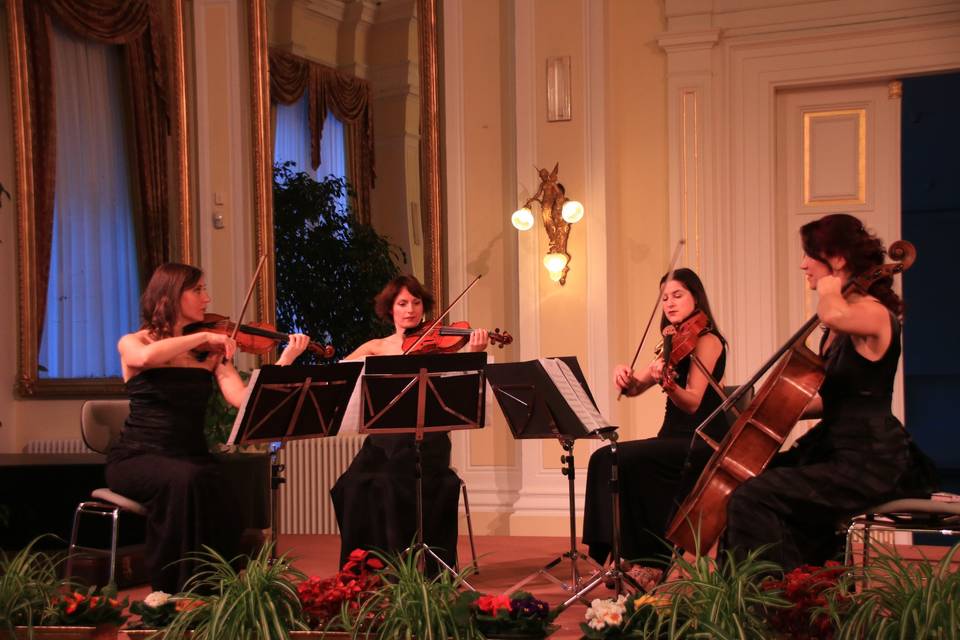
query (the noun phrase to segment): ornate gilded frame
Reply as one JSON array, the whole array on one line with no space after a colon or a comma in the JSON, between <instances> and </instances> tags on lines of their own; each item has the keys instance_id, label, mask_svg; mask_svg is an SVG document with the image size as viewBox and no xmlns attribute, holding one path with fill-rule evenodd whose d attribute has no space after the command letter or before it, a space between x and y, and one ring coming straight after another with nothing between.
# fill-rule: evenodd
<instances>
[{"instance_id":1,"label":"ornate gilded frame","mask_svg":"<svg viewBox=\"0 0 960 640\"><path fill-rule=\"evenodd\" d=\"M441 304L445 299L443 272L444 204L441 168L442 130L441 86L441 23L437 0L417 0L420 53L421 109L421 157L420 168L422 208L425 249L425 284ZM248 23L252 126L253 184L253 198L256 232L256 255L272 254L274 249L272 199L272 155L268 148L270 137L270 115L268 41L265 0L248 0ZM273 261L269 260L260 277L256 306L259 319L271 322L275 319L275 277Z\"/></svg>"},{"instance_id":2,"label":"ornate gilded frame","mask_svg":"<svg viewBox=\"0 0 960 640\"><path fill-rule=\"evenodd\" d=\"M40 329L37 325L36 300L32 299L37 275L33 200L26 195L32 193L33 183L32 167L33 139L29 93L27 89L28 72L23 0L7 0L6 4L15 158L15 182L17 228L18 330L18 371L14 390L20 397L89 397L121 395L125 392L120 378L58 379L43 379L39 378L36 346ZM172 58L170 72L172 115L172 142L175 172L176 227L173 231L175 259L190 263L192 256L192 224L188 180L187 122L181 1L169 2L167 19L179 28L171 29Z\"/></svg>"}]
</instances>

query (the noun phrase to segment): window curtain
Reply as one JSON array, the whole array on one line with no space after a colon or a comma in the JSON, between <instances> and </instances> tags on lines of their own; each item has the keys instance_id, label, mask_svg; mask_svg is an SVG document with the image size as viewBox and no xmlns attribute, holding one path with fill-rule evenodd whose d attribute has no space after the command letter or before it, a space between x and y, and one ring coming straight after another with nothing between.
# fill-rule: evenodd
<instances>
[{"instance_id":1,"label":"window curtain","mask_svg":"<svg viewBox=\"0 0 960 640\"><path fill-rule=\"evenodd\" d=\"M159 8L164 0L24 0L28 42L29 90L31 100L36 256L37 289L35 293L38 326L45 326L46 304L54 226L54 198L56 194L58 146L56 111L57 94L53 79L54 57L50 43L53 22L77 37L105 44L122 45L122 71L129 94L126 105L133 127L135 180L137 187L135 225L139 274L146 279L156 266L170 258L170 242L167 222L168 208L166 138L170 123L166 96L165 59L166 35L162 25ZM116 121L124 121L117 113Z\"/></svg>"},{"instance_id":2,"label":"window curtain","mask_svg":"<svg viewBox=\"0 0 960 640\"><path fill-rule=\"evenodd\" d=\"M357 194L355 210L358 219L363 222L370 222L370 191L376 184L370 85L367 81L341 73L333 69L277 49L271 49L269 56L271 101L279 105L292 105L305 96L310 135L311 167L316 171L321 165L321 143L325 128L324 124L328 111L343 124L347 163L346 174Z\"/></svg>"},{"instance_id":3,"label":"window curtain","mask_svg":"<svg viewBox=\"0 0 960 640\"><path fill-rule=\"evenodd\" d=\"M324 120L320 153L320 164L317 170L312 169L308 105L304 96L291 105L276 105L276 117L274 155L274 162L281 163L289 161L294 162L298 170L306 173L315 179L320 179L329 175L339 178L347 178L346 165L346 154L343 124L330 112ZM347 204L346 193L338 203L338 208L345 209Z\"/></svg>"},{"instance_id":4,"label":"window curtain","mask_svg":"<svg viewBox=\"0 0 960 640\"><path fill-rule=\"evenodd\" d=\"M138 322L138 273L132 213L133 207L127 145L121 114L124 112L122 54L118 46L101 44L80 38L55 26L50 32L51 51L54 61L53 77L55 94L72 98L58 101L55 115L59 133L50 264L45 315L38 362L47 369L41 375L51 378L77 378L119 376L121 372L115 344L120 336L136 329Z\"/></svg>"}]
</instances>

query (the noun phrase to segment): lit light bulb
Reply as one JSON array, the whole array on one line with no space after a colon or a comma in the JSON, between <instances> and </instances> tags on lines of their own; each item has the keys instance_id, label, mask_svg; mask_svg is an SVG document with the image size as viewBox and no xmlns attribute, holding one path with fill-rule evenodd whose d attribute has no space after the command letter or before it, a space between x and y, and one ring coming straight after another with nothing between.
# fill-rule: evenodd
<instances>
[{"instance_id":1,"label":"lit light bulb","mask_svg":"<svg viewBox=\"0 0 960 640\"><path fill-rule=\"evenodd\" d=\"M549 253L544 256L543 263L544 265L551 274L557 273L561 273L566 265L568 260L566 255L562 253Z\"/></svg>"},{"instance_id":2,"label":"lit light bulb","mask_svg":"<svg viewBox=\"0 0 960 640\"><path fill-rule=\"evenodd\" d=\"M579 201L569 200L562 206L562 218L568 223L572 224L581 220L584 214L584 207Z\"/></svg>"},{"instance_id":3,"label":"lit light bulb","mask_svg":"<svg viewBox=\"0 0 960 640\"><path fill-rule=\"evenodd\" d=\"M512 214L511 221L515 228L521 231L526 231L533 227L534 223L534 219L533 212L528 208L524 207L524 208L519 209Z\"/></svg>"},{"instance_id":4,"label":"lit light bulb","mask_svg":"<svg viewBox=\"0 0 960 640\"><path fill-rule=\"evenodd\" d=\"M558 282L562 279L563 275L563 271L561 270L562 271L549 272L549 277L552 281L557 282Z\"/></svg>"}]
</instances>

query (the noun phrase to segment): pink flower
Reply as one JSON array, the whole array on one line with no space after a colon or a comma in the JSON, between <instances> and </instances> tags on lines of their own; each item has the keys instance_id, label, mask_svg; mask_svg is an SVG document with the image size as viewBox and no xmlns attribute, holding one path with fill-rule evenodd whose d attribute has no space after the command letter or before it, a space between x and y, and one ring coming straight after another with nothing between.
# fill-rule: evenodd
<instances>
[{"instance_id":1,"label":"pink flower","mask_svg":"<svg viewBox=\"0 0 960 640\"><path fill-rule=\"evenodd\" d=\"M495 615L500 608L509 611L511 606L509 597L505 595L498 596L482 596L476 600L477 608L481 611L490 615Z\"/></svg>"}]
</instances>

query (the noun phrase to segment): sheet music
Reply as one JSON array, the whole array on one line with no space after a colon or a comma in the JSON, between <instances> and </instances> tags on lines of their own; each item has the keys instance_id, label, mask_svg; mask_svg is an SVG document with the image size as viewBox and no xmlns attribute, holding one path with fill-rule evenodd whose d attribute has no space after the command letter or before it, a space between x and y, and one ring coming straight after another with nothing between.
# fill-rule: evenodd
<instances>
[{"instance_id":1,"label":"sheet music","mask_svg":"<svg viewBox=\"0 0 960 640\"><path fill-rule=\"evenodd\" d=\"M553 358L542 358L538 360L541 365L577 417L588 431L612 426L607 419L603 417L590 399L580 382L566 363L559 359Z\"/></svg>"},{"instance_id":2,"label":"sheet music","mask_svg":"<svg viewBox=\"0 0 960 640\"><path fill-rule=\"evenodd\" d=\"M260 373L261 369L258 368L252 371L251 375L246 387L246 392L241 405L238 410L227 444L231 445L236 444L238 433L246 411L250 397Z\"/></svg>"},{"instance_id":3,"label":"sheet music","mask_svg":"<svg viewBox=\"0 0 960 640\"><path fill-rule=\"evenodd\" d=\"M347 405L343 419L338 434L350 434L359 433L362 420L362 406L361 397L362 377L365 372L366 355L363 359L364 365L361 371ZM345 360L342 362L349 362Z\"/></svg>"}]
</instances>

